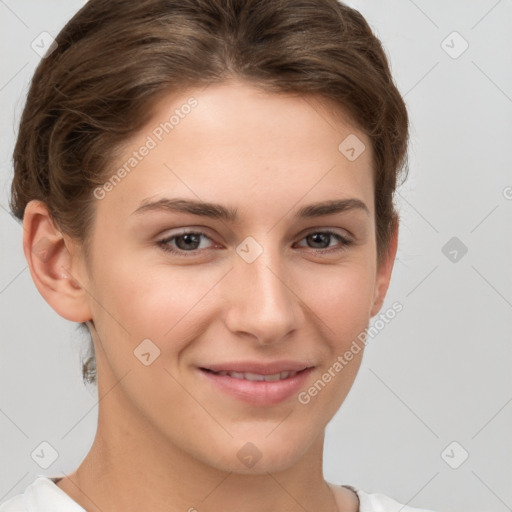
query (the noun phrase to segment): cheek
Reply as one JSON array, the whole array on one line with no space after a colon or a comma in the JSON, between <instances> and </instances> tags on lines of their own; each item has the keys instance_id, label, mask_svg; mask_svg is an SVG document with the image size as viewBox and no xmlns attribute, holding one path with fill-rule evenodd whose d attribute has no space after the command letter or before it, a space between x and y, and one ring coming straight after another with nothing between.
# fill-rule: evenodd
<instances>
[{"instance_id":1,"label":"cheek","mask_svg":"<svg viewBox=\"0 0 512 512\"><path fill-rule=\"evenodd\" d=\"M191 267L173 267L162 263L156 264L122 261L118 260L115 265L111 265L103 271L99 293L102 298L102 304L110 314L105 317L104 312L98 311L101 317L115 329L115 337L118 345L121 339L129 344L132 351L145 338L151 339L163 351L172 339L172 352L177 352L182 348L179 340L186 340L198 334L207 315L210 319L212 306L216 303L215 284L221 279L224 272L210 272Z\"/></svg>"},{"instance_id":2,"label":"cheek","mask_svg":"<svg viewBox=\"0 0 512 512\"><path fill-rule=\"evenodd\" d=\"M361 364L364 351L364 344L360 335L365 332L369 322L375 282L375 272L372 266L362 258L359 262L335 267L325 267L321 272L318 268L314 275L303 280L303 290L300 295L307 298L305 303L313 311L316 325L321 331L325 349L323 364L314 380L307 388L303 389L298 397L299 407L303 413L327 423L337 411L347 396L355 380Z\"/></svg>"},{"instance_id":3,"label":"cheek","mask_svg":"<svg viewBox=\"0 0 512 512\"><path fill-rule=\"evenodd\" d=\"M360 331L365 329L369 321L375 285L375 270L362 259L358 262L344 265L318 267L314 274L306 272L301 280L301 291L298 295L325 325L325 333L326 339L330 339L341 348L352 340Z\"/></svg>"}]
</instances>

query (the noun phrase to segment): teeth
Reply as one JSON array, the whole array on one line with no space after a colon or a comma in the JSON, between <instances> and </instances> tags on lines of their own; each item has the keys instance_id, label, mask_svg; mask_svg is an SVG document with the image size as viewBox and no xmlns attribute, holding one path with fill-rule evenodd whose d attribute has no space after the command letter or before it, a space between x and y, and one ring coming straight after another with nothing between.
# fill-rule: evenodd
<instances>
[{"instance_id":1,"label":"teeth","mask_svg":"<svg viewBox=\"0 0 512 512\"><path fill-rule=\"evenodd\" d=\"M268 375L264 375L247 372L221 371L217 375L225 376L229 376L233 378L239 379L243 379L251 381L266 381L268 382L286 379L292 377L299 372L293 371L284 371L279 373Z\"/></svg>"},{"instance_id":2,"label":"teeth","mask_svg":"<svg viewBox=\"0 0 512 512\"><path fill-rule=\"evenodd\" d=\"M236 372L227 372L227 375L231 376L231 377L239 379L243 379L244 377L244 373Z\"/></svg>"}]
</instances>

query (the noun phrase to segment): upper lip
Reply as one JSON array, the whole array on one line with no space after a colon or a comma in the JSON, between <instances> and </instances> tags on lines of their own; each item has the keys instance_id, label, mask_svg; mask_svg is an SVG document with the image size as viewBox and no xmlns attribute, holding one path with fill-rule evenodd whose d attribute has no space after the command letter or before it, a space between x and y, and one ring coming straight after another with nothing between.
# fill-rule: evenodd
<instances>
[{"instance_id":1,"label":"upper lip","mask_svg":"<svg viewBox=\"0 0 512 512\"><path fill-rule=\"evenodd\" d=\"M211 370L215 372L219 372L223 371L245 373L253 373L263 375L271 375L287 371L292 372L298 372L314 366L306 362L284 360L270 363L264 363L252 361L246 361L230 362L215 364L210 364L206 366L201 366L200 368Z\"/></svg>"}]
</instances>

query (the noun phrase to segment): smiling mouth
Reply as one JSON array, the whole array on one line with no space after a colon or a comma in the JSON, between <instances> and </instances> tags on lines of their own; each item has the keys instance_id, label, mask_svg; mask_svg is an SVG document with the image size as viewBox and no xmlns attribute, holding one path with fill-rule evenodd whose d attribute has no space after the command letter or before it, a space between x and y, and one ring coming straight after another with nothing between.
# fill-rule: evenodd
<instances>
[{"instance_id":1,"label":"smiling mouth","mask_svg":"<svg viewBox=\"0 0 512 512\"><path fill-rule=\"evenodd\" d=\"M205 368L201 368L201 370L217 375L222 376L228 376L237 379L246 380L254 382L271 382L289 379L302 372L309 368L299 371L287 371L279 372L274 374L264 375L256 373L246 372L224 371L215 371Z\"/></svg>"},{"instance_id":2,"label":"smiling mouth","mask_svg":"<svg viewBox=\"0 0 512 512\"><path fill-rule=\"evenodd\" d=\"M272 365L264 365L245 362L247 363L225 363L224 368L231 366L237 369L224 370L221 365L216 365L216 369L197 367L210 384L216 387L224 393L239 401L249 403L254 406L261 406L266 407L276 405L295 396L305 386L314 367L292 362L288 364L283 362Z\"/></svg>"}]
</instances>

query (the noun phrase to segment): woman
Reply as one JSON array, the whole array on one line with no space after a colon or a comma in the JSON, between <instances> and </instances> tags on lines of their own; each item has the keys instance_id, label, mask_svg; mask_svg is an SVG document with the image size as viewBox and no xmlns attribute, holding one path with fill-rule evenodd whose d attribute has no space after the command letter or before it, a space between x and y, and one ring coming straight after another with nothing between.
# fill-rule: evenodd
<instances>
[{"instance_id":1,"label":"woman","mask_svg":"<svg viewBox=\"0 0 512 512\"><path fill-rule=\"evenodd\" d=\"M0 506L0 512L55 510L245 511L414 511L389 497L326 482L321 471L325 427L346 398L360 366L368 323L381 309L390 280L398 240L398 219L392 195L406 162L408 121L405 105L394 84L383 49L360 13L333 0L91 0L68 22L35 73L22 118L14 156L15 165L11 209L24 224L24 250L35 285L51 307L64 318L89 328L92 354L83 369L84 380L97 383L100 401L97 433L91 450L76 471L61 478L40 476L24 492Z\"/></svg>"}]
</instances>

